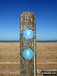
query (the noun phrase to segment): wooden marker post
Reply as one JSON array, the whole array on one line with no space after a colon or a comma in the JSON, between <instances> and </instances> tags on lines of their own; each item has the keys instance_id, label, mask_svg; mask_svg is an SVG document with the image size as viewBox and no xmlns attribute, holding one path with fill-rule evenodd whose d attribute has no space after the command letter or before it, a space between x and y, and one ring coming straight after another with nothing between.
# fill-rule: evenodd
<instances>
[{"instance_id":1,"label":"wooden marker post","mask_svg":"<svg viewBox=\"0 0 57 76\"><path fill-rule=\"evenodd\" d=\"M36 76L36 68L35 61L36 63L35 58L35 53L36 45L35 47L36 43L36 19L35 15L31 12L25 12L21 15L20 22L20 76Z\"/></svg>"}]
</instances>

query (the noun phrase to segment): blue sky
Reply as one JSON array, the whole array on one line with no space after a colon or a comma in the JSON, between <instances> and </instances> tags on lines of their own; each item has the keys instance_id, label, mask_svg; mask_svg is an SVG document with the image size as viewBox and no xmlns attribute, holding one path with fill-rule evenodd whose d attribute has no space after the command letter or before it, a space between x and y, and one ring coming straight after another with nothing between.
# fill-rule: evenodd
<instances>
[{"instance_id":1,"label":"blue sky","mask_svg":"<svg viewBox=\"0 0 57 76\"><path fill-rule=\"evenodd\" d=\"M0 40L19 40L20 36L20 16L23 12L27 11L34 12L34 13L36 16L36 40L57 40L57 0L0 0Z\"/></svg>"}]
</instances>

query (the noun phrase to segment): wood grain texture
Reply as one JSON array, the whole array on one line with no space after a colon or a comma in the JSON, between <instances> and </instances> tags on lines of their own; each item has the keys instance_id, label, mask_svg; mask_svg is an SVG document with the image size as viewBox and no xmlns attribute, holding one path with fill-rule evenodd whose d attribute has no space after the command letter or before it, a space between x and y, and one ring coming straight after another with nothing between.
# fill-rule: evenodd
<instances>
[{"instance_id":1,"label":"wood grain texture","mask_svg":"<svg viewBox=\"0 0 57 76\"><path fill-rule=\"evenodd\" d=\"M20 70L20 76L36 76L34 73L34 67L35 69L34 64L34 58L33 56L31 60L24 59L22 53L23 55L23 50L29 48L31 48L34 52L35 50L36 45L35 47L36 43L36 20L35 15L31 12L25 12L21 15L20 22L20 68L21 72ZM27 28L32 29L34 33L34 37L31 39L27 40L23 37L22 32Z\"/></svg>"}]
</instances>

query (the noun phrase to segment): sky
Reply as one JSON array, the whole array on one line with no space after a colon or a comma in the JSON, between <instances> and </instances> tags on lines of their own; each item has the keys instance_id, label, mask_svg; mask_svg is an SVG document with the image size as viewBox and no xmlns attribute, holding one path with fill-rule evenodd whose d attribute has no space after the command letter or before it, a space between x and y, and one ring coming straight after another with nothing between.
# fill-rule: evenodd
<instances>
[{"instance_id":1,"label":"sky","mask_svg":"<svg viewBox=\"0 0 57 76\"><path fill-rule=\"evenodd\" d=\"M41 40L57 40L57 0L0 0L0 40L20 40L20 16L22 13L27 11L32 12L36 15L36 41Z\"/></svg>"}]
</instances>

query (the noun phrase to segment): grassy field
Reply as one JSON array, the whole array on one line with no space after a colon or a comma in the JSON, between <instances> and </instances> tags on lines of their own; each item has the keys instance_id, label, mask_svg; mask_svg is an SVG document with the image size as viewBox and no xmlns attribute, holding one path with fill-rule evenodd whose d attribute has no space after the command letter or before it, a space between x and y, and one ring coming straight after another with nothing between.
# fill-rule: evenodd
<instances>
[{"instance_id":1,"label":"grassy field","mask_svg":"<svg viewBox=\"0 0 57 76\"><path fill-rule=\"evenodd\" d=\"M1 43L0 41L0 76L19 76L20 74L19 70L20 68L20 43ZM36 43L36 48L37 46L36 53L37 51L36 56L37 72L38 76L40 76L38 73L41 71L57 71L57 43Z\"/></svg>"}]
</instances>

